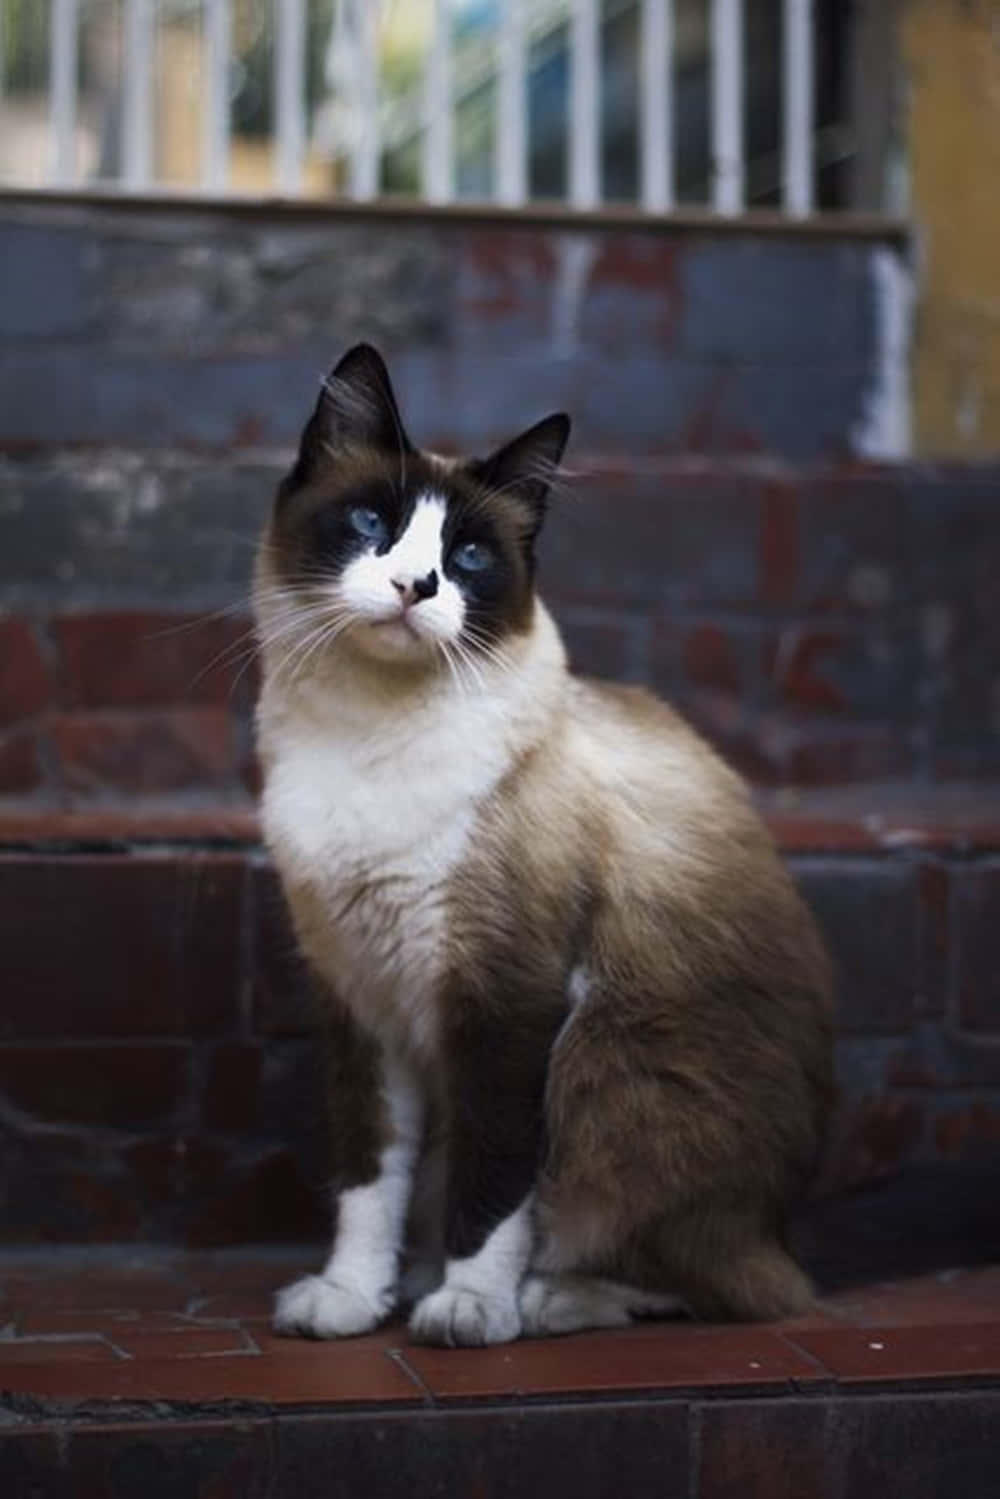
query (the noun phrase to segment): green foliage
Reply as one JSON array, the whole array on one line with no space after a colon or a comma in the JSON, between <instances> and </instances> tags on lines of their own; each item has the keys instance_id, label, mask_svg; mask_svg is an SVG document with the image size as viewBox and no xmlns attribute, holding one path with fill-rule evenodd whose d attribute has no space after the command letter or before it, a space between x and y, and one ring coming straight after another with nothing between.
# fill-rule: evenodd
<instances>
[{"instance_id":1,"label":"green foliage","mask_svg":"<svg viewBox=\"0 0 1000 1499\"><path fill-rule=\"evenodd\" d=\"M3 80L5 88L12 92L37 90L45 86L48 75L49 28L48 23L49 6L38 0L0 0L0 36L2 40Z\"/></svg>"}]
</instances>

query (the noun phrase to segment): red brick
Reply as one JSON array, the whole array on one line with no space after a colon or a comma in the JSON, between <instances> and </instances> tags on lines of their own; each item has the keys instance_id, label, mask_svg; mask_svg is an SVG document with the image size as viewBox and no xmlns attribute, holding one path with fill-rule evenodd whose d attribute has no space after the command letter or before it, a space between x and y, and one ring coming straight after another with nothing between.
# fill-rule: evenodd
<instances>
[{"instance_id":1,"label":"red brick","mask_svg":"<svg viewBox=\"0 0 1000 1499\"><path fill-rule=\"evenodd\" d=\"M840 712L848 707L843 691L824 671L825 660L843 650L844 637L836 632L788 627L771 648L767 665L781 698L793 707L814 710Z\"/></svg>"},{"instance_id":2,"label":"red brick","mask_svg":"<svg viewBox=\"0 0 1000 1499\"><path fill-rule=\"evenodd\" d=\"M731 694L704 690L685 698L678 697L676 705L686 718L713 746L731 766L755 785L772 786L779 784L783 778L780 756L783 746L781 741L775 744L766 722Z\"/></svg>"},{"instance_id":3,"label":"red brick","mask_svg":"<svg viewBox=\"0 0 1000 1499\"><path fill-rule=\"evenodd\" d=\"M300 955L277 874L270 865L254 868L251 889L251 925L254 1028L262 1034L299 1034L314 1028L316 1015L305 965Z\"/></svg>"},{"instance_id":4,"label":"red brick","mask_svg":"<svg viewBox=\"0 0 1000 1499\"><path fill-rule=\"evenodd\" d=\"M0 842L28 847L56 844L74 846L156 843L198 845L210 844L259 845L260 829L255 812L246 804L173 802L152 807L142 799L128 803L79 805L70 810L56 810L45 804L16 803L0 806ZM1000 843L1000 835L992 843Z\"/></svg>"},{"instance_id":5,"label":"red brick","mask_svg":"<svg viewBox=\"0 0 1000 1499\"><path fill-rule=\"evenodd\" d=\"M570 611L564 611L560 617L560 626L567 649L572 669L583 674L616 680L624 679L628 670L629 631L624 622L589 618Z\"/></svg>"},{"instance_id":6,"label":"red brick","mask_svg":"<svg viewBox=\"0 0 1000 1499\"><path fill-rule=\"evenodd\" d=\"M0 857L0 950L3 954L4 988L0 1033L6 1039L164 1036L215 1033L236 1026L242 979L240 952L244 865L239 856L187 854L179 855L12 855Z\"/></svg>"},{"instance_id":7,"label":"red brick","mask_svg":"<svg viewBox=\"0 0 1000 1499\"><path fill-rule=\"evenodd\" d=\"M956 980L959 1015L962 1025L974 1030L1000 1033L1000 863L992 862L981 867L963 870L954 875L955 901Z\"/></svg>"},{"instance_id":8,"label":"red brick","mask_svg":"<svg viewBox=\"0 0 1000 1499\"><path fill-rule=\"evenodd\" d=\"M882 780L911 774L914 768L914 756L905 732L900 728L882 724L858 724L839 728L834 732L819 730L812 732L801 730L794 731L794 741L784 761L785 779L796 785L807 786L847 785L853 782Z\"/></svg>"},{"instance_id":9,"label":"red brick","mask_svg":"<svg viewBox=\"0 0 1000 1499\"><path fill-rule=\"evenodd\" d=\"M906 864L871 859L828 858L797 861L794 869L801 890L820 922L832 956L836 979L839 1030L854 1034L905 1035L912 1025L917 966L917 919L914 870Z\"/></svg>"},{"instance_id":10,"label":"red brick","mask_svg":"<svg viewBox=\"0 0 1000 1499\"><path fill-rule=\"evenodd\" d=\"M214 1049L209 1062L204 1091L203 1120L205 1127L212 1131L231 1132L248 1130L258 1122L259 1090L262 1058L259 1046L237 1042L221 1044Z\"/></svg>"},{"instance_id":11,"label":"red brick","mask_svg":"<svg viewBox=\"0 0 1000 1499\"><path fill-rule=\"evenodd\" d=\"M848 1116L841 1116L838 1123L837 1137L824 1165L823 1186L826 1192L852 1189L873 1179L897 1171L915 1156L922 1140L926 1116L924 1104L915 1100L897 1097L869 1098Z\"/></svg>"},{"instance_id":12,"label":"red brick","mask_svg":"<svg viewBox=\"0 0 1000 1499\"><path fill-rule=\"evenodd\" d=\"M171 1115L179 1106L185 1094L189 1067L189 1047L171 1044L158 1046L0 1046L0 1095L39 1122L61 1121L124 1128L141 1127Z\"/></svg>"},{"instance_id":13,"label":"red brick","mask_svg":"<svg viewBox=\"0 0 1000 1499\"><path fill-rule=\"evenodd\" d=\"M276 1149L248 1169L238 1170L231 1164L213 1185L212 1189L185 1214L187 1225L186 1241L191 1245L202 1246L266 1242L288 1243L314 1239L329 1231L329 1211L325 1192L312 1188L305 1183L290 1152Z\"/></svg>"},{"instance_id":14,"label":"red brick","mask_svg":"<svg viewBox=\"0 0 1000 1499\"><path fill-rule=\"evenodd\" d=\"M798 582L800 555L799 522L799 502L796 490L786 485L772 483L765 486L762 498L758 565L760 598L767 604L785 603L794 598Z\"/></svg>"},{"instance_id":15,"label":"red brick","mask_svg":"<svg viewBox=\"0 0 1000 1499\"><path fill-rule=\"evenodd\" d=\"M37 642L27 621L18 617L0 618L0 727L15 723L39 713L47 706L50 698L49 672Z\"/></svg>"},{"instance_id":16,"label":"red brick","mask_svg":"<svg viewBox=\"0 0 1000 1499\"><path fill-rule=\"evenodd\" d=\"M173 1208L179 1202L189 1205L213 1194L227 1179L230 1167L229 1155L225 1147L190 1134L172 1134L139 1140L122 1151L122 1162L129 1177L132 1194L160 1211L161 1219L170 1221Z\"/></svg>"},{"instance_id":17,"label":"red brick","mask_svg":"<svg viewBox=\"0 0 1000 1499\"><path fill-rule=\"evenodd\" d=\"M11 1244L125 1242L132 1241L143 1232L142 1214L130 1182L120 1174L110 1174L96 1170L93 1142L86 1158L79 1165L52 1157L66 1153L54 1149L49 1131L36 1132L24 1141L6 1142L4 1152L4 1212L0 1217L0 1241Z\"/></svg>"},{"instance_id":18,"label":"red brick","mask_svg":"<svg viewBox=\"0 0 1000 1499\"><path fill-rule=\"evenodd\" d=\"M129 794L159 793L226 784L236 773L232 719L225 709L210 707L139 713L72 714L59 717L52 725L53 740L61 761L64 779L70 790L82 793L110 791Z\"/></svg>"},{"instance_id":19,"label":"red brick","mask_svg":"<svg viewBox=\"0 0 1000 1499\"><path fill-rule=\"evenodd\" d=\"M7 1388L16 1386L18 1377L15 1371L25 1366L40 1365L71 1365L116 1362L118 1355L102 1338L85 1336L59 1339L23 1339L0 1341L0 1383L5 1375L8 1379Z\"/></svg>"},{"instance_id":20,"label":"red brick","mask_svg":"<svg viewBox=\"0 0 1000 1499\"><path fill-rule=\"evenodd\" d=\"M745 676L736 652L725 630L718 625L706 624L693 629L684 640L683 657L685 672L689 680L699 686L736 694L745 688Z\"/></svg>"},{"instance_id":21,"label":"red brick","mask_svg":"<svg viewBox=\"0 0 1000 1499\"><path fill-rule=\"evenodd\" d=\"M958 1108L945 1107L933 1122L935 1143L941 1155L950 1158L958 1158L980 1151L985 1147L995 1150L1000 1143L1000 1107L981 1099Z\"/></svg>"},{"instance_id":22,"label":"red brick","mask_svg":"<svg viewBox=\"0 0 1000 1499\"><path fill-rule=\"evenodd\" d=\"M697 1492L698 1499L834 1499L837 1488L826 1466L831 1463L828 1434L829 1412L826 1402L785 1399L778 1400L714 1402L703 1405L699 1419L700 1432Z\"/></svg>"},{"instance_id":23,"label":"red brick","mask_svg":"<svg viewBox=\"0 0 1000 1499\"><path fill-rule=\"evenodd\" d=\"M820 477L804 488L799 523L799 569L792 598L786 594L782 601L800 600L814 610L874 615L899 602L914 582L913 545L919 514L905 496L898 473L884 469L873 475L844 474ZM951 494L946 505L938 499L941 528L959 523L950 519Z\"/></svg>"},{"instance_id":24,"label":"red brick","mask_svg":"<svg viewBox=\"0 0 1000 1499\"><path fill-rule=\"evenodd\" d=\"M951 882L947 865L927 861L920 865L917 878L918 924L920 960L918 1000L919 1013L924 1016L942 1015L949 1002L950 936L950 902Z\"/></svg>"},{"instance_id":25,"label":"red brick","mask_svg":"<svg viewBox=\"0 0 1000 1499\"><path fill-rule=\"evenodd\" d=\"M144 708L199 703L226 704L237 677L252 654L251 621L245 616L215 618L151 612L115 611L60 616L52 625L61 652L67 704L85 708Z\"/></svg>"},{"instance_id":26,"label":"red brick","mask_svg":"<svg viewBox=\"0 0 1000 1499\"><path fill-rule=\"evenodd\" d=\"M254 1351L247 1338L239 1328L186 1326L181 1324L172 1329L131 1331L126 1323L106 1330L106 1335L117 1349L133 1358L150 1359L191 1358L246 1354Z\"/></svg>"},{"instance_id":27,"label":"red brick","mask_svg":"<svg viewBox=\"0 0 1000 1499\"><path fill-rule=\"evenodd\" d=\"M23 794L36 790L42 783L43 775L35 733L31 730L23 730L4 736L0 741L0 796Z\"/></svg>"}]
</instances>

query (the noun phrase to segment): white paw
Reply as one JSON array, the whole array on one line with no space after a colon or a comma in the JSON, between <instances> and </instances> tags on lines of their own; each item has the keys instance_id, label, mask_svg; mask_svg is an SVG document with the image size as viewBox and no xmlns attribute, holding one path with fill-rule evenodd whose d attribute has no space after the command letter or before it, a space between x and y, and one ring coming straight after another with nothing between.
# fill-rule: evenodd
<instances>
[{"instance_id":1,"label":"white paw","mask_svg":"<svg viewBox=\"0 0 1000 1499\"><path fill-rule=\"evenodd\" d=\"M284 1335L298 1335L323 1339L355 1336L372 1331L391 1310L391 1298L387 1295L373 1300L365 1298L355 1290L326 1280L319 1276L308 1276L281 1290L277 1295L273 1323L275 1331Z\"/></svg>"},{"instance_id":2,"label":"white paw","mask_svg":"<svg viewBox=\"0 0 1000 1499\"><path fill-rule=\"evenodd\" d=\"M476 1292L446 1285L426 1296L418 1303L410 1318L409 1329L414 1341L449 1346L480 1346L511 1341L520 1336L521 1324L516 1297L487 1297Z\"/></svg>"}]
</instances>

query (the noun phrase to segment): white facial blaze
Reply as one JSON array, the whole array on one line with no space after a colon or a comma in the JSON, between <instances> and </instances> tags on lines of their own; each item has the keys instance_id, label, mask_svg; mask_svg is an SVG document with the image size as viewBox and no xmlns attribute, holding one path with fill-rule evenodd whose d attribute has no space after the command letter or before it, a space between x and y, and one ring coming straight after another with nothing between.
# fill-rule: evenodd
<instances>
[{"instance_id":1,"label":"white facial blaze","mask_svg":"<svg viewBox=\"0 0 1000 1499\"><path fill-rule=\"evenodd\" d=\"M460 635L465 615L465 604L460 589L444 575L443 532L447 509L446 501L432 493L418 498L404 532L383 556L370 550L346 566L336 586L337 602L362 621L392 629L394 621L399 622L398 643L405 650L407 641L417 647L416 636L430 642L450 643ZM405 633L403 600L397 585L410 589L416 581L427 579L432 572L436 575L437 587L433 596L414 602L405 610Z\"/></svg>"}]
</instances>

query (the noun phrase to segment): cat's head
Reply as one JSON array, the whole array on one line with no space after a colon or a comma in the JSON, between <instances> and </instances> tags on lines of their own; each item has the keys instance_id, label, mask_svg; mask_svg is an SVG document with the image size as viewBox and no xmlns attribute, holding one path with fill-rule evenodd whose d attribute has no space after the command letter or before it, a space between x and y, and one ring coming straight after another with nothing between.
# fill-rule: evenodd
<instances>
[{"instance_id":1,"label":"cat's head","mask_svg":"<svg viewBox=\"0 0 1000 1499\"><path fill-rule=\"evenodd\" d=\"M292 468L279 488L267 543L268 573L283 595L313 621L318 651L323 647L325 621L328 637L374 659L414 663L493 648L508 635L529 629L533 604L534 547L543 521L549 488L568 438L570 423L566 414L552 414L484 459L444 460L414 448L407 437L383 360L373 348L361 343L347 353L325 381Z\"/></svg>"}]
</instances>

